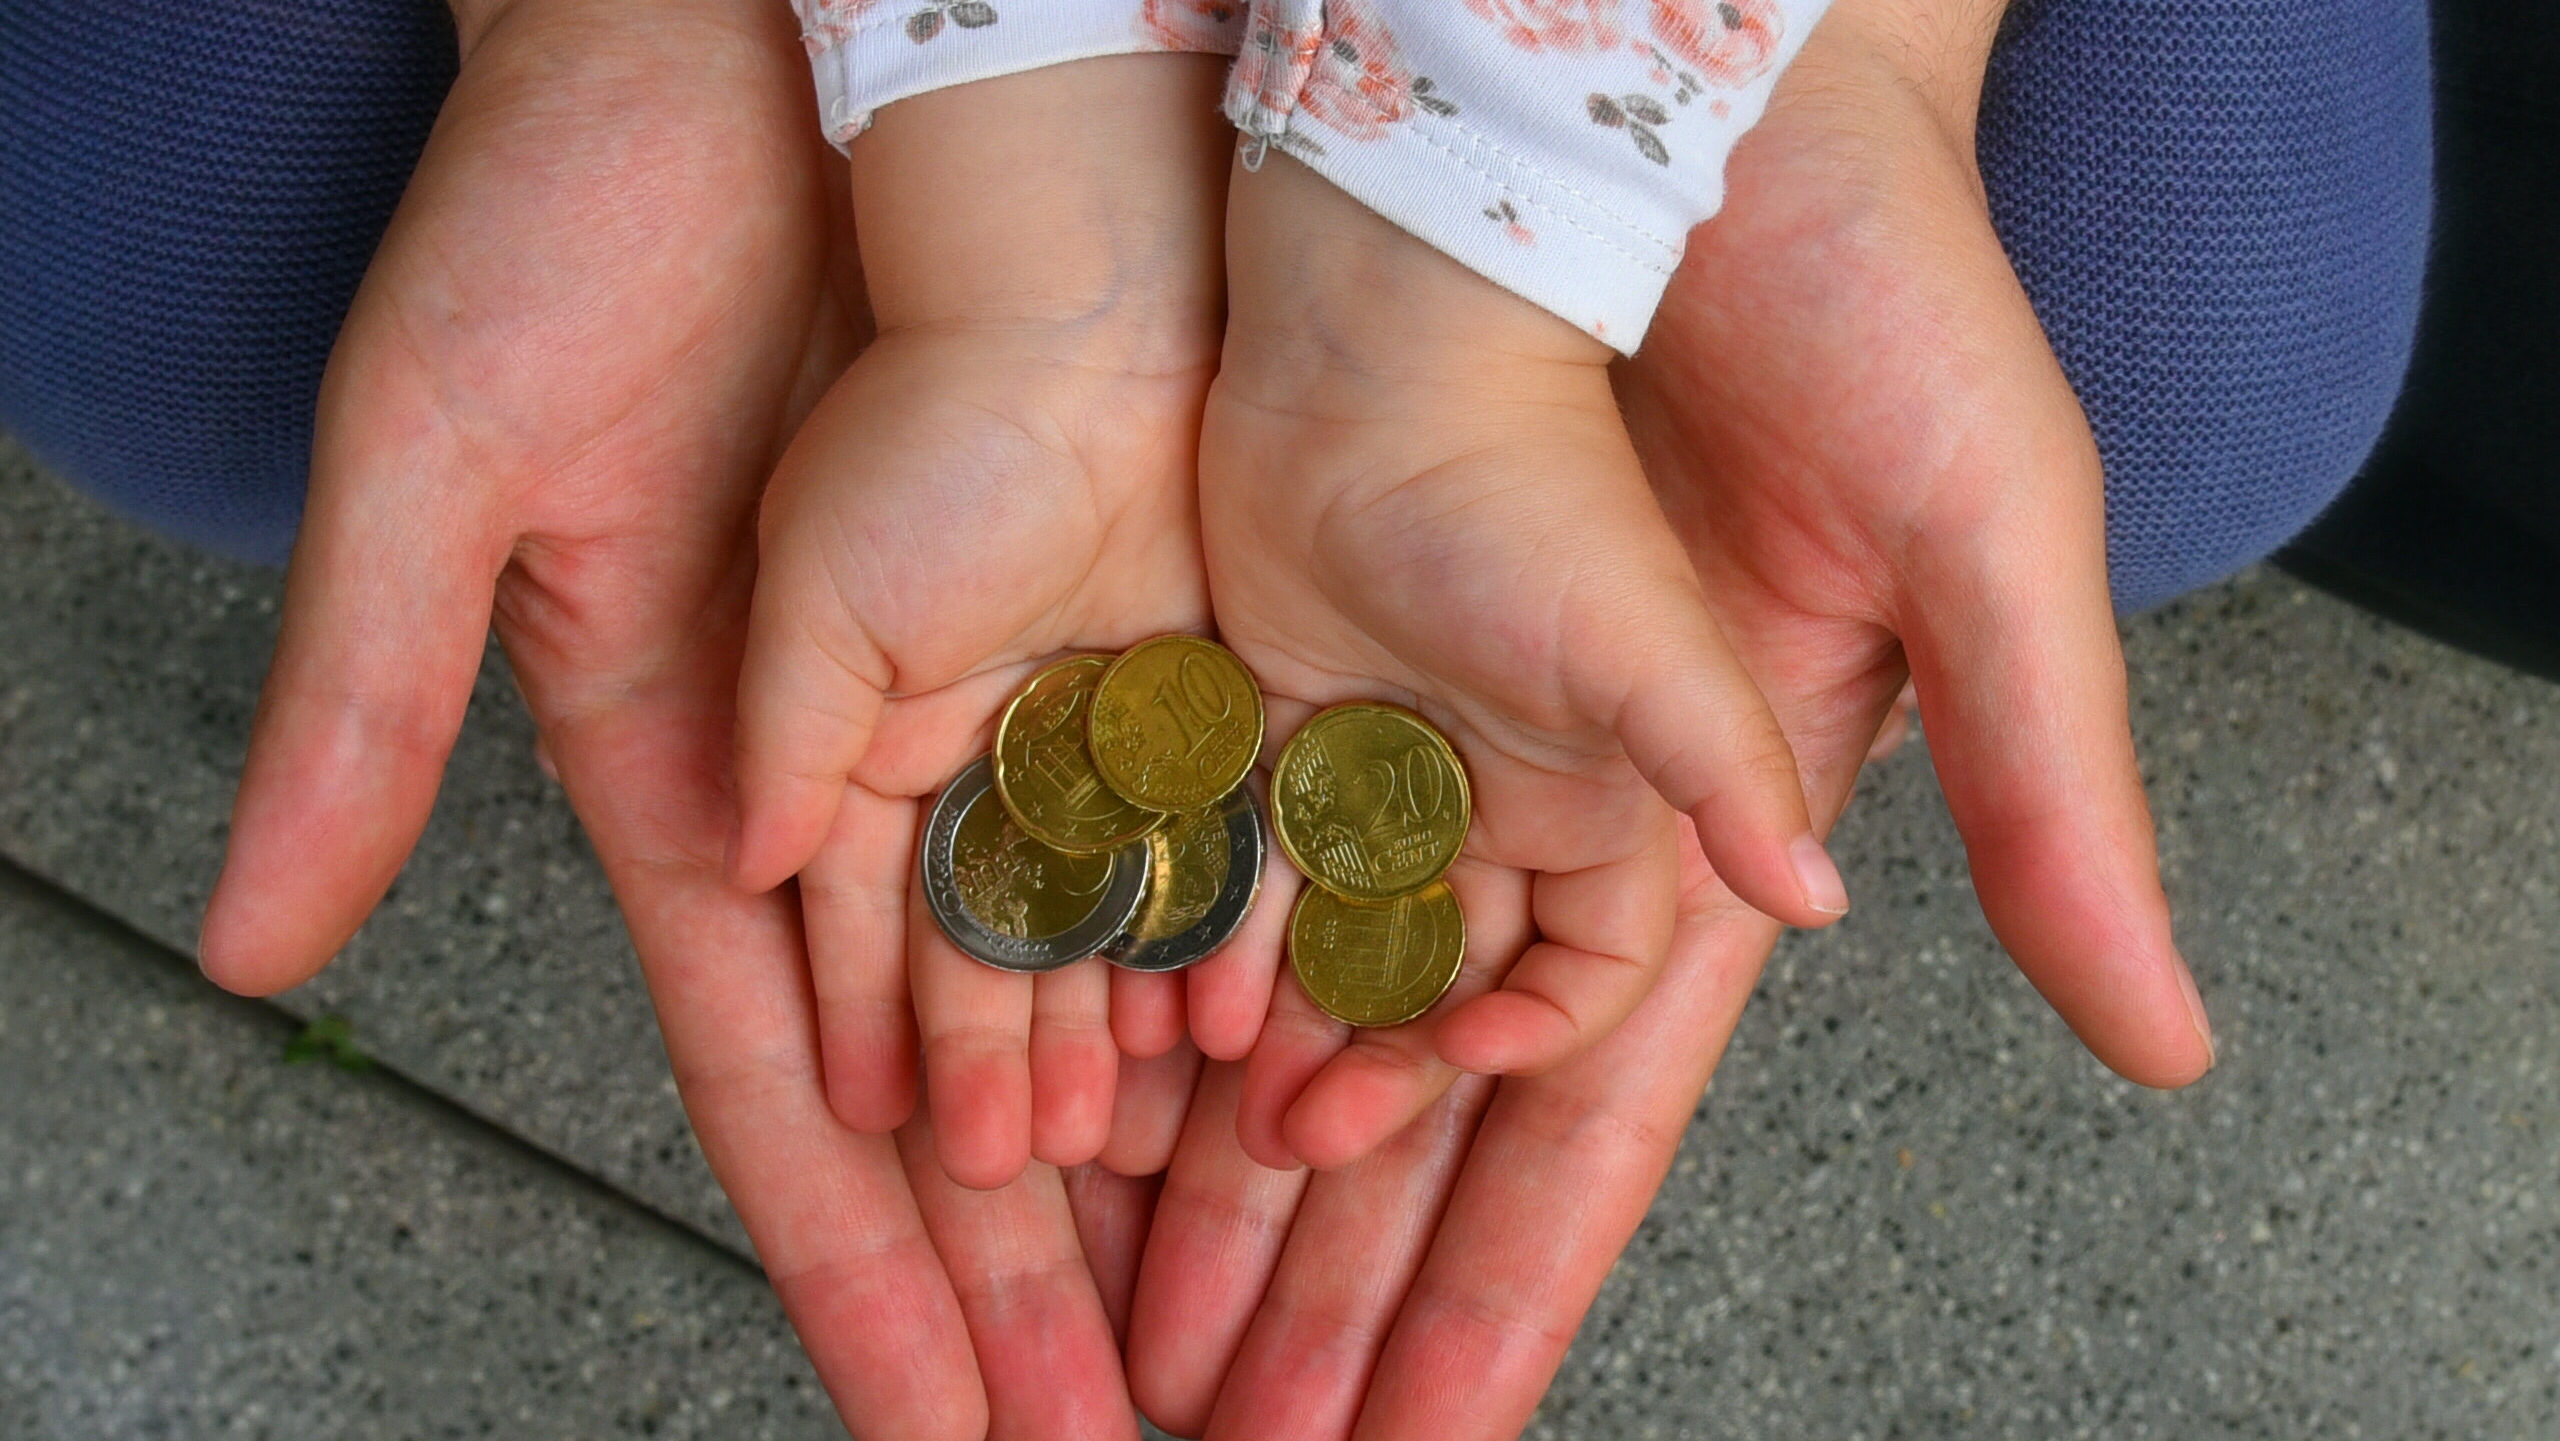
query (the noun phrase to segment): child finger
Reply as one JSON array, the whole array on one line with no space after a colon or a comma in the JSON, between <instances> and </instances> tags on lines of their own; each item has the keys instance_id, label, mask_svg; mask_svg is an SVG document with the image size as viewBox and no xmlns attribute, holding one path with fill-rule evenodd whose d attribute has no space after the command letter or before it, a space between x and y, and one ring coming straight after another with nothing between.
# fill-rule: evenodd
<instances>
[{"instance_id":1,"label":"child finger","mask_svg":"<svg viewBox=\"0 0 2560 1441\"><path fill-rule=\"evenodd\" d=\"M799 892L816 1005L825 1085L830 1108L845 1125L868 1134L892 1131L910 1116L916 1100L918 1044L906 959L907 895L917 821L915 802L849 786L827 839L800 877Z\"/></svg>"},{"instance_id":2,"label":"child finger","mask_svg":"<svg viewBox=\"0 0 2560 1441\"><path fill-rule=\"evenodd\" d=\"M822 554L773 522L770 510L766 520L772 541L761 558L740 673L737 705L735 767L740 817L731 859L732 878L750 892L768 889L802 869L827 835L836 807L879 722L892 670L887 660L838 604L839 590Z\"/></svg>"},{"instance_id":3,"label":"child finger","mask_svg":"<svg viewBox=\"0 0 2560 1441\"><path fill-rule=\"evenodd\" d=\"M1292 976L1281 981L1271 996L1268 1018L1243 1065L1235 1134L1245 1153L1258 1164L1276 1170L1297 1169L1305 1164L1284 1136L1284 1119L1312 1079L1350 1043L1352 1029L1319 1009Z\"/></svg>"},{"instance_id":4,"label":"child finger","mask_svg":"<svg viewBox=\"0 0 2560 1441\"><path fill-rule=\"evenodd\" d=\"M1121 1054L1138 1060L1162 1056L1182 1040L1185 1029L1184 978L1178 974L1146 973L1109 967L1109 1027Z\"/></svg>"},{"instance_id":5,"label":"child finger","mask_svg":"<svg viewBox=\"0 0 2560 1441\"><path fill-rule=\"evenodd\" d=\"M1339 1168L1360 1159L1403 1128L1442 1095L1462 1073L1441 1059L1434 1044L1438 1022L1499 985L1529 945L1529 883L1525 873L1463 859L1448 876L1469 926L1460 972L1449 990L1423 1018L1400 1026L1352 1029L1346 1043L1309 1078L1280 1121L1279 1136L1289 1155L1318 1170ZM1284 990L1304 995L1293 979Z\"/></svg>"},{"instance_id":6,"label":"child finger","mask_svg":"<svg viewBox=\"0 0 2560 1441\"><path fill-rule=\"evenodd\" d=\"M924 1090L935 1150L945 1171L960 1185L983 1190L1005 1186L1021 1173L1030 1160L1032 1093L1028 1046L1034 1006L1034 978L990 968L958 951L929 916L919 881L909 887L908 951L910 980L920 1038Z\"/></svg>"},{"instance_id":7,"label":"child finger","mask_svg":"<svg viewBox=\"0 0 2560 1441\"><path fill-rule=\"evenodd\" d=\"M1537 1073L1586 1050L1622 1022L1651 990L1668 953L1679 880L1676 817L1659 809L1655 835L1626 857L1578 871L1540 875L1532 882L1532 907L1539 938L1512 968L1500 987L1458 1007L1440 1022L1433 1037L1437 1054L1451 1065L1478 1073Z\"/></svg>"},{"instance_id":8,"label":"child finger","mask_svg":"<svg viewBox=\"0 0 2560 1441\"><path fill-rule=\"evenodd\" d=\"M1595 675L1583 682L1584 694L1617 695L1612 728L1634 765L1672 806L1695 820L1705 855L1727 887L1752 907L1791 925L1820 928L1846 913L1848 901L1838 870L1812 829L1795 757L1765 699L1706 608L1693 579L1666 578L1648 601L1615 613L1614 625L1623 634L1626 615L1642 616L1647 633L1611 647L1577 647L1576 656L1631 658L1630 684L1611 686Z\"/></svg>"},{"instance_id":9,"label":"child finger","mask_svg":"<svg viewBox=\"0 0 2560 1441\"><path fill-rule=\"evenodd\" d=\"M1144 1060L1123 1058L1114 1097L1111 1132L1097 1160L1103 1167L1123 1176L1146 1176L1162 1171L1169 1163L1191 1102L1203 1058L1196 1048L1184 1043L1157 1057Z\"/></svg>"},{"instance_id":10,"label":"child finger","mask_svg":"<svg viewBox=\"0 0 2560 1441\"><path fill-rule=\"evenodd\" d=\"M1110 1031L1111 971L1104 963L1090 959L1034 977L1029 1054L1031 1089L1030 1146L1034 1158L1063 1168L1091 1161L1102 1149L1110 1130L1120 1054Z\"/></svg>"},{"instance_id":11,"label":"child finger","mask_svg":"<svg viewBox=\"0 0 2560 1441\"><path fill-rule=\"evenodd\" d=\"M1244 925L1223 949L1187 972L1187 1016L1193 1040L1205 1054L1217 1059L1240 1060L1252 1051L1272 1009L1285 955L1289 915L1303 880L1276 847L1271 848L1259 897Z\"/></svg>"}]
</instances>

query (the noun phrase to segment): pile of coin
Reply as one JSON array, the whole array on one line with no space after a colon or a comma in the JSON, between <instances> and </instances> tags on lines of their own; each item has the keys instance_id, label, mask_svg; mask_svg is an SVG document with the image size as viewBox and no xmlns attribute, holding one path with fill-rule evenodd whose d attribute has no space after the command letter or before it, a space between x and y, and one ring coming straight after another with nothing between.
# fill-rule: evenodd
<instances>
[{"instance_id":1,"label":"pile of coin","mask_svg":"<svg viewBox=\"0 0 2560 1441\"><path fill-rule=\"evenodd\" d=\"M1471 797L1465 770L1446 738L1420 715L1386 704L1357 703L1333 707L1312 717L1281 750L1271 783L1273 824L1285 854L1309 880L1290 918L1289 955L1300 984L1324 1011L1355 1026L1391 1026L1418 1018L1444 995L1457 976L1464 949L1464 919L1454 894L1442 877L1462 848L1471 820Z\"/></svg>"},{"instance_id":2,"label":"pile of coin","mask_svg":"<svg viewBox=\"0 0 2560 1441\"><path fill-rule=\"evenodd\" d=\"M1259 754L1264 728L1263 698L1250 671L1226 648L1196 637L1172 634L1144 642L1117 656L1078 656L1044 668L1011 700L998 722L994 747L945 788L928 819L921 857L925 897L938 925L961 951L987 964L1018 972L1047 972L1096 955L1133 970L1174 971L1212 955L1240 928L1258 893L1266 852L1261 807L1243 781Z\"/></svg>"}]
</instances>

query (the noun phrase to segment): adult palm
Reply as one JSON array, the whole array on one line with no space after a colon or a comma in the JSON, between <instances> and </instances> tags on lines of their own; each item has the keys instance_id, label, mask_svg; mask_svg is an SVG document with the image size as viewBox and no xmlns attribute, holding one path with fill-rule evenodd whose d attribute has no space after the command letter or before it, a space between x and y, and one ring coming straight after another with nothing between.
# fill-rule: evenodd
<instances>
[{"instance_id":1,"label":"adult palm","mask_svg":"<svg viewBox=\"0 0 2560 1441\"><path fill-rule=\"evenodd\" d=\"M1972 160L1971 121L1996 9L1966 0L1839 0L1732 161L1724 213L1697 233L1644 349L1617 377L1632 433L1734 646L1759 679L1796 753L1816 821L1827 830L1910 668L1916 670L1931 751L1967 842L1984 907L2022 967L2102 1059L2138 1080L2182 1085L2212 1063L2200 1006L2172 943L2126 721L2122 666L2106 594L2101 472L2087 426L1992 232ZM1777 932L1723 890L1691 851L1670 967L1638 1013L1586 1057L1547 1075L1463 1084L1389 1147L1352 1167L1311 1177L1256 1168L1231 1135L1237 1082L1212 1067L1163 1188L1132 1309L1131 1388L1151 1417L1182 1434L1313 1437L1486 1438L1514 1435L1528 1419L1605 1274L1646 1210Z\"/></svg>"},{"instance_id":2,"label":"adult palm","mask_svg":"<svg viewBox=\"0 0 2560 1441\"><path fill-rule=\"evenodd\" d=\"M323 389L308 510L290 573L283 624L201 949L206 970L227 987L263 994L299 983L326 963L378 900L422 829L494 620L543 736L622 902L695 1128L838 1405L884 1436L961 1436L1084 1414L1103 1432L1130 1429L1117 1356L1055 1172L979 1197L921 1172L911 1188L893 1139L845 1131L825 1104L798 908L789 890L753 896L726 883L732 717L762 483L799 416L862 342L865 325L846 232L843 171L816 138L805 68L782 7L711 0L504 0L460 8L464 68L341 336Z\"/></svg>"}]
</instances>

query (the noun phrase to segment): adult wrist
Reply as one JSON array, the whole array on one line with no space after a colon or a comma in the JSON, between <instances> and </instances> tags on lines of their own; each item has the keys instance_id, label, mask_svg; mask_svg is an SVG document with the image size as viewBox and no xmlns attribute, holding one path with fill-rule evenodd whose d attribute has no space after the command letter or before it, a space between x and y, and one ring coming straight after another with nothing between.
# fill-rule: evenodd
<instances>
[{"instance_id":1,"label":"adult wrist","mask_svg":"<svg viewBox=\"0 0 2560 1441\"><path fill-rule=\"evenodd\" d=\"M2009 0L1835 0L1824 22L1826 45L1808 51L1802 61L1815 68L1849 55L1881 68L1925 106L1935 120L1970 153L1985 73Z\"/></svg>"}]
</instances>

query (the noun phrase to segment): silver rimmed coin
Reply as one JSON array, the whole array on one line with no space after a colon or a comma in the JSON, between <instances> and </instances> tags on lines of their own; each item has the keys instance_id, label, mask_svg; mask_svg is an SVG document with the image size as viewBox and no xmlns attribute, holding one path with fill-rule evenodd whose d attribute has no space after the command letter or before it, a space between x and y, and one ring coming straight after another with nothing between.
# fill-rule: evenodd
<instances>
[{"instance_id":1,"label":"silver rimmed coin","mask_svg":"<svg viewBox=\"0 0 2560 1441\"><path fill-rule=\"evenodd\" d=\"M1147 897L1129 929L1102 952L1112 963L1131 970L1164 973L1188 967L1216 953L1239 931L1256 901L1268 854L1263 809L1249 786L1240 785L1217 805L1177 815L1143 841L1152 874Z\"/></svg>"},{"instance_id":2,"label":"silver rimmed coin","mask_svg":"<svg viewBox=\"0 0 2560 1441\"><path fill-rule=\"evenodd\" d=\"M1149 853L1142 843L1095 857L1072 855L1047 846L1023 831L994 795L992 762L982 756L945 787L928 818L920 860L926 901L942 931L964 953L995 968L1030 973L1054 970L1096 954L1130 927L1146 897L1150 879Z\"/></svg>"}]
</instances>

